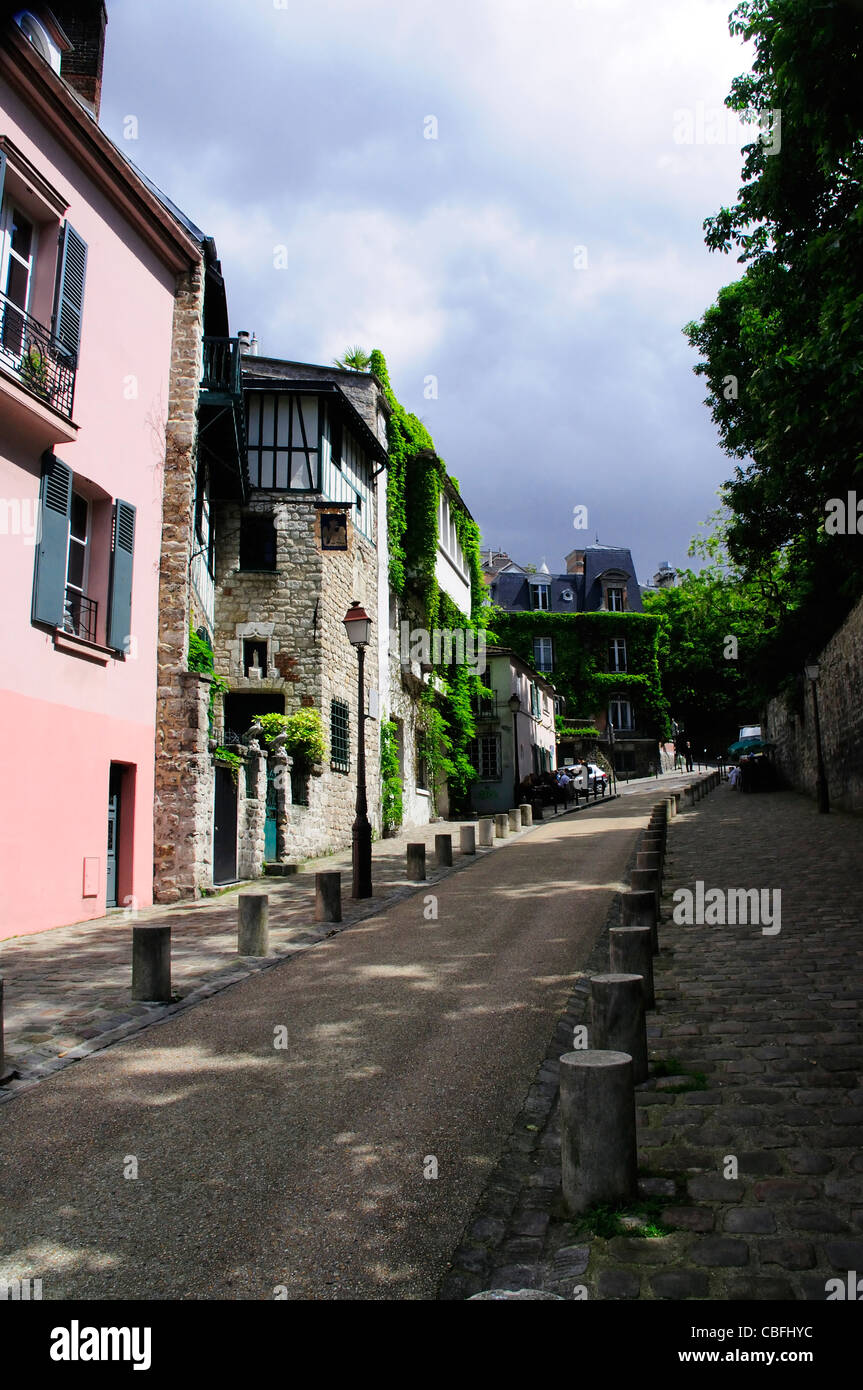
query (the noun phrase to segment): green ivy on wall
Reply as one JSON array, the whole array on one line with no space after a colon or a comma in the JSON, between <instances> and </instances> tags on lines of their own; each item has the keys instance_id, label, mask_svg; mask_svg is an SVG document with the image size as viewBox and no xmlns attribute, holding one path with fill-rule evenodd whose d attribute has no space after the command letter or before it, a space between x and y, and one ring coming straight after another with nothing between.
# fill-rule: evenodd
<instances>
[{"instance_id":1,"label":"green ivy on wall","mask_svg":"<svg viewBox=\"0 0 863 1390\"><path fill-rule=\"evenodd\" d=\"M395 721L383 721L380 727L380 758L382 785L382 798L381 817L384 833L393 833L400 827L403 817L402 783L399 766L398 749L398 730Z\"/></svg>"},{"instance_id":2,"label":"green ivy on wall","mask_svg":"<svg viewBox=\"0 0 863 1390\"><path fill-rule=\"evenodd\" d=\"M553 669L549 676L571 716L577 710L591 718L607 708L609 698L616 693L626 694L635 707L639 725L645 725L659 738L668 738L670 729L667 704L662 691L658 660L659 621L649 614L605 612L562 614L534 611L511 613L496 609L491 617L501 643L514 649L527 663L534 664L533 638L547 637L552 639ZM626 643L628 673L609 672L608 647L612 638L623 638Z\"/></svg>"},{"instance_id":3,"label":"green ivy on wall","mask_svg":"<svg viewBox=\"0 0 863 1390\"><path fill-rule=\"evenodd\" d=\"M479 528L460 504L458 481L448 475L425 425L401 406L392 389L384 356L378 349L372 351L370 369L379 379L392 412L388 424L389 466L387 484L390 585L394 592L420 610L422 625L429 629L486 631L488 609L486 588L482 578ZM426 759L433 795L448 781L453 807L465 806L476 774L470 759L470 745L475 736L474 699L479 692L491 694L471 667L457 664L437 665L422 698L420 752ZM439 505L442 492L449 491L450 510L467 568L471 591L471 615L467 618L439 588L436 576Z\"/></svg>"}]
</instances>

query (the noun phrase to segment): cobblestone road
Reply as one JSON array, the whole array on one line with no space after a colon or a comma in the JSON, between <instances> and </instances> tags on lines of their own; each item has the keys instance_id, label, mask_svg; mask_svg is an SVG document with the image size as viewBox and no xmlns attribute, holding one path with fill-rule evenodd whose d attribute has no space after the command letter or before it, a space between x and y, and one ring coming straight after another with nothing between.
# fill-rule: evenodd
<instances>
[{"instance_id":1,"label":"cobblestone road","mask_svg":"<svg viewBox=\"0 0 863 1390\"><path fill-rule=\"evenodd\" d=\"M640 1190L642 1197L617 1232L652 1221L661 1235L598 1234L564 1217L559 1181L558 1057L571 1046L573 1025L587 1021L588 975L608 969L607 934L602 933L499 1164L440 1289L441 1298L464 1298L482 1289L531 1287L571 1296L606 1299L825 1300L826 1282L863 1269L863 1041L860 1022L863 976L863 890L859 881L863 821L844 815L819 816L810 800L791 792L742 796L725 784L669 826L660 958L656 961L657 1011L648 1015L652 1076L637 1092ZM766 936L759 926L677 926L671 920L671 891L701 882L710 887L781 889L781 932Z\"/></svg>"}]
</instances>

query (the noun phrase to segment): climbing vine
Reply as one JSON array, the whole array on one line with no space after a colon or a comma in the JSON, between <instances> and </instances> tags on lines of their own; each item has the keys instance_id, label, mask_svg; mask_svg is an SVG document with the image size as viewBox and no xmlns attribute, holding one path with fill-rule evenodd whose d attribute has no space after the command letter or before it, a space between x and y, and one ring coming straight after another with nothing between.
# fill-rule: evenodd
<instances>
[{"instance_id":1,"label":"climbing vine","mask_svg":"<svg viewBox=\"0 0 863 1390\"><path fill-rule=\"evenodd\" d=\"M388 425L389 464L387 488L390 585L394 592L420 609L425 628L478 633L486 631L488 607L481 566L479 529L462 504L457 480L449 476L425 425L399 403L391 387L385 359L379 349L371 353L370 370L378 377L392 411ZM421 755L425 758L433 796L447 781L453 808L465 807L477 775L469 755L475 734L474 706L478 693L490 694L473 666L463 663L438 661L422 697L419 722ZM440 497L446 491L458 541L464 555L471 592L471 614L467 617L439 587L436 575L439 533Z\"/></svg>"},{"instance_id":2,"label":"climbing vine","mask_svg":"<svg viewBox=\"0 0 863 1390\"><path fill-rule=\"evenodd\" d=\"M662 692L658 661L659 622L649 614L605 612L562 614L534 611L513 613L495 610L492 617L501 642L513 648L526 662L534 663L533 640L543 636L552 640L553 670L549 676L564 701L569 721L574 716L592 718L608 704L610 696L622 693L635 704L643 721L651 726L659 739L670 736L667 702ZM625 639L628 672L609 671L608 647L612 638Z\"/></svg>"},{"instance_id":3,"label":"climbing vine","mask_svg":"<svg viewBox=\"0 0 863 1390\"><path fill-rule=\"evenodd\" d=\"M381 725L380 761L382 784L382 824L384 832L393 833L401 826L403 815L402 784L399 766L398 747L398 730L395 721L384 721Z\"/></svg>"}]
</instances>

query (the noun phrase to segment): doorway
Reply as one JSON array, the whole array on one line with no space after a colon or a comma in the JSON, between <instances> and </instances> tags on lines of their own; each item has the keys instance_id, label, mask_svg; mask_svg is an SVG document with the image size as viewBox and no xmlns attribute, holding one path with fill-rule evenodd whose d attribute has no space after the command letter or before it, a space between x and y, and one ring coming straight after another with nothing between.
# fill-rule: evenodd
<instances>
[{"instance_id":1,"label":"doorway","mask_svg":"<svg viewBox=\"0 0 863 1390\"><path fill-rule=\"evenodd\" d=\"M215 768L213 881L217 885L237 881L237 822L238 798L237 787L230 768L217 764Z\"/></svg>"}]
</instances>

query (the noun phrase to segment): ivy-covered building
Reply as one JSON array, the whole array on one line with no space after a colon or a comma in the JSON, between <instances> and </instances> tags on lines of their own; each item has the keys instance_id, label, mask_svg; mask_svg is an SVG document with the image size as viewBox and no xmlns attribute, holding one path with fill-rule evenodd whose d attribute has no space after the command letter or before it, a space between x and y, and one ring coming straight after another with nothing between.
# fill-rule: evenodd
<instances>
[{"instance_id":1,"label":"ivy-covered building","mask_svg":"<svg viewBox=\"0 0 863 1390\"><path fill-rule=\"evenodd\" d=\"M489 596L496 610L492 621L496 635L537 669L551 677L563 705L558 721L558 763L580 756L597 756L622 773L646 776L659 762L659 741L667 736L668 715L661 689L657 656L657 620L643 612L640 589L629 549L596 545L572 551L566 558L566 573L552 575L545 566L530 573L511 566L489 575Z\"/></svg>"}]
</instances>

